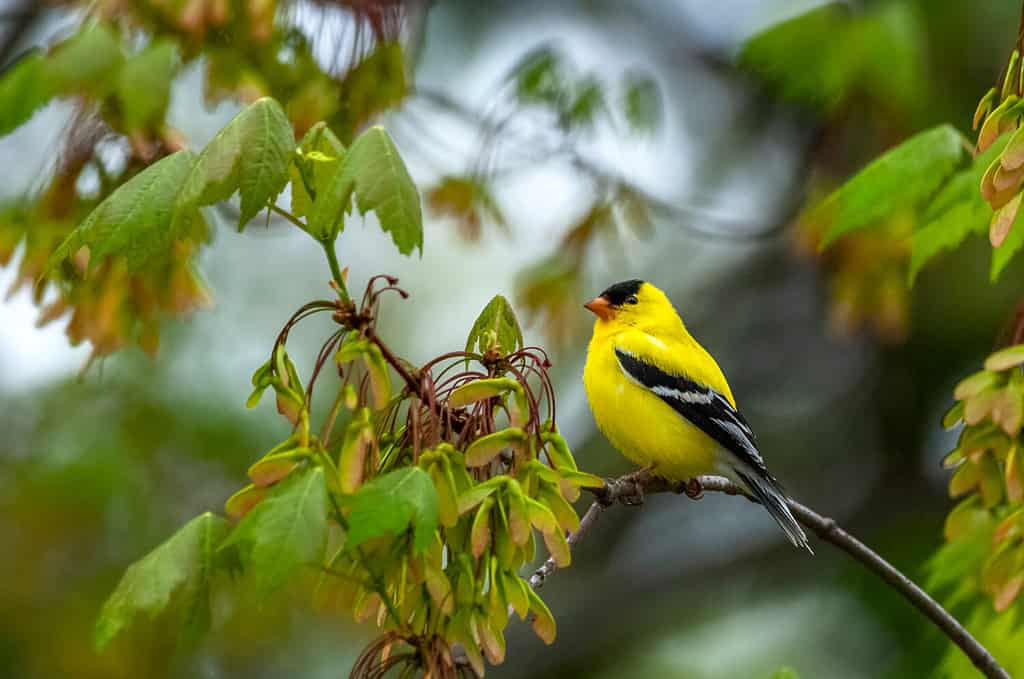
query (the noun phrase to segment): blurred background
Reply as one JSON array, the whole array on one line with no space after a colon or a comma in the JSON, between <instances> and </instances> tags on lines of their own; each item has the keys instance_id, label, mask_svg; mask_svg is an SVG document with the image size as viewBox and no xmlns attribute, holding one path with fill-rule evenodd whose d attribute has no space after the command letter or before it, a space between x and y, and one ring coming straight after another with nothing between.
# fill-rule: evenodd
<instances>
[{"instance_id":1,"label":"blurred background","mask_svg":"<svg viewBox=\"0 0 1024 679\"><path fill-rule=\"evenodd\" d=\"M551 348L560 424L584 470L610 476L630 469L595 430L580 381L590 320L580 305L612 282L635 277L652 280L668 292L693 333L718 357L774 471L794 497L831 516L919 582L942 540L942 523L951 506L939 460L955 440L937 425L958 379L977 369L1015 308L1024 272L1012 266L997 285L988 284L989 247L981 236L924 269L912 291L906 287L908 225L890 223L885 239L864 236L821 258L813 225L800 223L799 210L889 146L925 126L949 120L966 134L976 100L995 82L1017 33L1018 3L921 0L846 3L826 29L787 44L789 72L746 67L740 55L750 36L823 3L785 0L608 0L487 2L443 0L404 6L400 13L406 90L382 117L426 196L423 257L402 258L379 231L353 223L339 240L339 255L357 286L379 271L398 275L412 298L387 304L383 329L394 349L416 363L462 346L473 319L494 293L506 294L528 325L528 341ZM96 655L90 645L98 608L125 568L198 512L215 511L243 482L246 467L288 433L269 403L245 410L250 378L294 307L327 294L328 272L310 239L272 220L238 235L212 212L213 241L197 262L213 303L185 319L164 322L155 358L133 347L97 360L80 379L91 345L70 346L62 319L40 327L30 284L12 292L0 309L0 677L344 677L372 630L312 611L307 601L287 592L270 602L220 601L211 638L194 651L176 651L172 632L155 627ZM508 662L488 671L492 677L591 677L766 678L783 665L811 678L975 676L946 657L946 643L903 599L825 544L813 559L787 545L764 512L735 498L656 496L640 508L608 511L575 553L573 566L544 585L559 626L557 643L546 648L524 624L510 626ZM44 185L77 109L58 99L0 141L4 178L0 197L9 202ZM203 89L207 64L201 56L174 77L166 119L195 147L203 144L238 111L245 96L212 98ZM2 1L0 64L66 37L84 17L76 5ZM276 19L309 36L321 65L352 51L365 3L281 2ZM552 107L542 84L530 91L517 76L529 67L578 93L597 82L600 92L578 118ZM295 336L294 358L306 372L329 325L311 323ZM0 275L0 286L14 285L27 245L21 243ZM1021 639L1005 632L997 655L1011 667ZM839 43L848 62L840 69L826 52Z\"/></svg>"}]
</instances>

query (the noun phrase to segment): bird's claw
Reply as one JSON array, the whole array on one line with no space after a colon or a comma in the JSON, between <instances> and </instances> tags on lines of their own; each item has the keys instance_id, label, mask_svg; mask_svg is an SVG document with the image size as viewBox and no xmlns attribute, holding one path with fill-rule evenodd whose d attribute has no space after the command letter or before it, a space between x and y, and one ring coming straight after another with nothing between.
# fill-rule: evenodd
<instances>
[{"instance_id":1,"label":"bird's claw","mask_svg":"<svg viewBox=\"0 0 1024 679\"><path fill-rule=\"evenodd\" d=\"M628 479L632 485L632 493L620 496L619 503L629 506L640 506L645 503L646 497L644 489L644 484L652 477L653 466L647 466L629 475Z\"/></svg>"},{"instance_id":2,"label":"bird's claw","mask_svg":"<svg viewBox=\"0 0 1024 679\"><path fill-rule=\"evenodd\" d=\"M621 496L619 500L621 504L628 506L642 506L645 502L645 494L641 487L637 486L635 494Z\"/></svg>"},{"instance_id":3,"label":"bird's claw","mask_svg":"<svg viewBox=\"0 0 1024 679\"><path fill-rule=\"evenodd\" d=\"M689 498L693 500L698 500L702 499L704 494L702 485L699 479L694 478L687 481L684 491Z\"/></svg>"}]
</instances>

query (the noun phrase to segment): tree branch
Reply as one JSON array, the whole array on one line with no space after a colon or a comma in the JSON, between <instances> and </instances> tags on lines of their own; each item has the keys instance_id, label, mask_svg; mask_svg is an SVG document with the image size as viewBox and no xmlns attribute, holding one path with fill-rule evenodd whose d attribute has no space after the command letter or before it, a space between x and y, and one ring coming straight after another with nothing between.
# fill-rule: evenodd
<instances>
[{"instance_id":1,"label":"tree branch","mask_svg":"<svg viewBox=\"0 0 1024 679\"><path fill-rule=\"evenodd\" d=\"M764 227L756 219L720 214L714 211L662 199L612 169L604 167L578 150L571 141L565 141L554 148L544 148L539 140L514 134L517 148L540 147L540 158L520 166L524 169L536 168L536 162L556 156L564 156L575 169L603 187L620 187L638 196L653 210L669 218L698 236L710 239L732 241L750 241L776 239L788 225L787 220ZM504 130L506 120L497 122L443 92L416 87L409 95L476 126L487 136L493 137ZM709 222L725 227L724 231L703 227ZM510 168L503 168L484 173L494 175Z\"/></svg>"},{"instance_id":2,"label":"tree branch","mask_svg":"<svg viewBox=\"0 0 1024 679\"><path fill-rule=\"evenodd\" d=\"M821 515L790 498L787 504L797 520L823 540L845 552L901 594L967 655L974 665L989 679L1011 679L1009 674L987 650L954 618L936 601L917 585L878 554L840 527L835 520ZM579 529L567 538L570 545L575 545L593 525L605 509L616 503L635 504L648 494L671 492L688 495L695 500L700 495L684 482L672 482L642 471L621 477L607 480L605 486L594 491L595 500L581 520ZM699 478L701 490L748 497L741 488L724 478L706 476ZM553 559L549 559L530 576L529 585L538 590L558 568Z\"/></svg>"}]
</instances>

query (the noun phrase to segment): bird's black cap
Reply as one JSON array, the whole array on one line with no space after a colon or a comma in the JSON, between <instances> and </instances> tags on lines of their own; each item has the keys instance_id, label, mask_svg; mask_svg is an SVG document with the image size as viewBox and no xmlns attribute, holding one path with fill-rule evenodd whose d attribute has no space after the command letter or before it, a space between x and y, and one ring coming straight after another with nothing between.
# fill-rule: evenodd
<instances>
[{"instance_id":1,"label":"bird's black cap","mask_svg":"<svg viewBox=\"0 0 1024 679\"><path fill-rule=\"evenodd\" d=\"M613 306L621 306L629 296L637 294L644 281L637 279L632 279L617 283L609 287L601 293L600 297L607 299Z\"/></svg>"}]
</instances>

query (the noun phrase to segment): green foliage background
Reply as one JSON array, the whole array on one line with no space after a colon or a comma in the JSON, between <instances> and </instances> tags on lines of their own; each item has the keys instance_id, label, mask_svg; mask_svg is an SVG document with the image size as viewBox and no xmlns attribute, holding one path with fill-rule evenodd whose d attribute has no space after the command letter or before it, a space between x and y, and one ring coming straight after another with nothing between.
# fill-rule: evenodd
<instances>
[{"instance_id":1,"label":"green foliage background","mask_svg":"<svg viewBox=\"0 0 1024 679\"><path fill-rule=\"evenodd\" d=\"M98 635L112 639L127 616L139 620L100 655L92 649L94 621L127 566L185 526L163 549L209 561L203 540L224 530L212 515L241 484L250 465L289 432L268 397L253 414L243 410L247 376L258 366L288 310L322 293L329 272L306 234L301 245L280 235L287 225L275 217L267 234L259 207L290 179L372 213L388 233L376 240L351 217L338 249L352 281L383 271L402 276L414 302L388 306L384 331L415 362L488 338L490 316L472 322L494 293L504 293L527 323L527 342L559 340L553 353L562 428L585 470L612 475L628 468L593 431L577 385L587 323L578 304L611 281L640 275L668 288L689 324L721 360L764 443L766 458L796 496L838 519L944 600L1014 673L1024 672L1018 606L997 615L979 577L990 550L990 522L972 523L968 539L944 544L943 525L952 506L938 462L957 442L937 426L959 379L979 369L1019 298L1021 228L995 252L984 238L991 212L976 188L995 148L972 160L969 125L976 101L998 79L1013 42L1020 8L1008 3L904 1L826 10L741 43L795 11L785 3L764 3L743 15L723 11L710 25L688 15L613 3L499 4L486 13L471 3L437 3L405 51L387 41L351 69L321 69L314 41L265 32L266 16L235 11L228 29L176 23L156 9L145 21L174 38L132 53L103 27L84 31L60 48L23 57L0 82L0 132L11 132L55 98L85 97L131 142L136 161L69 204L60 181L47 188L44 209L12 200L0 221L0 259L12 256L29 288L47 267L66 286L80 273L69 257L86 242L98 288L65 286L67 307L94 318L105 289L137 291L140 271L174 298L126 297L118 324L67 331L102 355L135 343L160 351L155 360L122 350L81 382L19 383L17 360L6 360L0 429L9 433L0 454L0 542L8 556L0 567L0 672L12 676L334 676L346 673L369 634L337 611L312 611L299 581L269 594L212 601L209 637L196 646L182 645L176 628L145 619L171 593L188 632L206 626L188 605L212 583L174 571L134 566L123 586L143 577L149 597L136 612L116 593ZM526 625L509 626L508 660L494 676L836 676L975 676L965 660L887 589L827 549L812 561L789 551L752 509L717 497L697 505L657 497L639 512L611 511L543 593L560 625L557 644L543 647ZM562 193L541 179L517 196L504 182L499 145L488 143L451 162L479 130L453 127L448 114L408 94L416 87L477 104L504 76L522 118L570 142L521 141L513 124L484 135L527 152L526 175L564 153L554 172L582 183ZM392 155L401 152L432 209L425 232L404 231L415 196L334 172L342 145L393 181L406 179ZM337 210L304 191L292 191L290 205L316 240L334 240ZM181 152L163 116L200 119L200 98L227 108ZM508 42L546 23L571 29L553 49ZM169 320L201 302L207 281L219 303L186 324ZM0 150L13 166L35 160L44 144L15 145ZM619 151L596 163L611 138L653 155L638 164ZM806 235L832 246L811 262L792 253ZM367 128L371 115L403 102L384 122L394 139ZM186 66L201 56L210 87L200 92ZM280 563L297 562L322 536L308 535ZM125 271L102 261L105 247L129 253ZM683 139L694 149L689 171L673 162ZM196 211L229 195L242 188L239 206ZM499 343L523 342L507 323L492 330ZM455 75L497 61L502 76ZM250 591L266 593L281 582L265 571ZM288 163L293 140L300 140L305 164ZM617 44L623 24L641 50ZM219 134L242 102L258 102ZM769 181L795 165L791 187ZM245 549L276 548L240 534ZM420 148L435 135L443 137L440 153ZM178 199L188 208L174 215L160 207ZM67 250L50 255L79 223ZM767 147L791 162L773 165ZM613 57L592 47L607 40ZM255 48L227 38L244 34Z\"/></svg>"}]
</instances>

